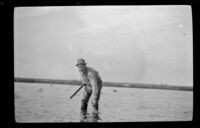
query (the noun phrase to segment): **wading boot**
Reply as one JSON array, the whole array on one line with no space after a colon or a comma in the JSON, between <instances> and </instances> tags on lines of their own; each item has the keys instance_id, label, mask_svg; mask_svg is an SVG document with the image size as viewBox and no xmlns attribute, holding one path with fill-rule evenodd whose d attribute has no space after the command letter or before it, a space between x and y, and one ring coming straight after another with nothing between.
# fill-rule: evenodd
<instances>
[{"instance_id":1,"label":"wading boot","mask_svg":"<svg viewBox=\"0 0 200 128\"><path fill-rule=\"evenodd\" d=\"M81 114L82 116L86 116L87 112L87 103L82 103L81 106Z\"/></svg>"}]
</instances>

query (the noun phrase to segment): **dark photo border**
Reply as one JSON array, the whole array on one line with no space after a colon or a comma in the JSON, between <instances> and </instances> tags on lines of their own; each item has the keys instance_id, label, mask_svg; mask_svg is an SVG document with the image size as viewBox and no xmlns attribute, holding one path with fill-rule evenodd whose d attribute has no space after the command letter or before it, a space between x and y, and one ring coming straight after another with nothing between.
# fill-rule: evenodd
<instances>
[{"instance_id":1,"label":"dark photo border","mask_svg":"<svg viewBox=\"0 0 200 128\"><path fill-rule=\"evenodd\" d=\"M2 122L3 128L45 128L52 128L56 127L61 128L68 127L66 128L73 127L89 127L89 128L93 127L97 128L98 127L106 128L107 127L112 127L114 128L119 127L132 128L130 127L139 128L147 128L151 127L156 128L164 128L162 127L171 128L199 128L200 126L199 121L200 123L200 112L199 114L200 108L199 104L200 92L198 82L198 69L199 59L197 54L198 50L198 46L200 34L200 2L197 0L192 1L186 0L169 0L171 1L163 0L147 0L149 1L139 0L130 1L124 0L109 1L81 0L67 0L63 1L59 0L20 0L16 1L12 0L8 0L4 2L0 2L0 11L2 14L1 19L3 22L3 32L2 39L3 37L2 45L3 57L1 63L6 64L2 66L5 72L2 76L3 76L3 84L1 85L3 93L2 93L1 97L3 100L1 106L3 106L2 110L3 114L1 114L2 118ZM194 76L193 81L194 81L193 92L193 121L178 121L148 122L125 122L121 123L121 122L117 123L113 122L114 123L78 123L19 123L15 122L14 107L14 7L25 7L32 6L30 7L39 6L83 6L85 5L190 5L192 9L192 16L193 24L192 28L193 30L193 51L194 55L193 60L193 72Z\"/></svg>"}]
</instances>

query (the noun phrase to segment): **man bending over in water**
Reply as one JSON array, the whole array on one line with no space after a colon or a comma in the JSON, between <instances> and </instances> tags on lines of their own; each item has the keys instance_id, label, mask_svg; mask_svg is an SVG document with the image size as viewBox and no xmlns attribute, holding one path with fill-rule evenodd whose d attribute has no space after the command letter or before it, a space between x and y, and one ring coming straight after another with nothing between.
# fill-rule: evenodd
<instances>
[{"instance_id":1,"label":"man bending over in water","mask_svg":"<svg viewBox=\"0 0 200 128\"><path fill-rule=\"evenodd\" d=\"M102 81L98 72L94 69L87 66L84 59L81 58L77 60L77 62L76 66L77 66L81 76L82 80L82 84L85 84L85 87L83 93L83 97L81 103L81 113L82 115L86 115L87 111L88 102L91 95L92 95L92 100L93 114L98 114L98 103L100 96L100 94L102 86Z\"/></svg>"}]
</instances>

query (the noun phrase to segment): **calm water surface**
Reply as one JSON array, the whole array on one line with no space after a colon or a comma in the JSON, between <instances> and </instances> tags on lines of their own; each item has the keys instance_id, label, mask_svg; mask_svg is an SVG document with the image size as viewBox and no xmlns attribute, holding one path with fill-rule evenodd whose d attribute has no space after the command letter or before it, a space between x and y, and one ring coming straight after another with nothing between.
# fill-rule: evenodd
<instances>
[{"instance_id":1,"label":"calm water surface","mask_svg":"<svg viewBox=\"0 0 200 128\"><path fill-rule=\"evenodd\" d=\"M14 84L15 88L15 118L17 122L120 122L161 121L192 121L193 105L193 91L179 91L165 90L147 89L125 88L107 87L103 87L99 103L99 115L92 115L91 101L89 101L88 106L88 113L84 119L80 114L80 109L82 94L83 89L75 96L70 100L69 98L80 86L68 85L45 84L31 83L16 83Z\"/></svg>"}]
</instances>

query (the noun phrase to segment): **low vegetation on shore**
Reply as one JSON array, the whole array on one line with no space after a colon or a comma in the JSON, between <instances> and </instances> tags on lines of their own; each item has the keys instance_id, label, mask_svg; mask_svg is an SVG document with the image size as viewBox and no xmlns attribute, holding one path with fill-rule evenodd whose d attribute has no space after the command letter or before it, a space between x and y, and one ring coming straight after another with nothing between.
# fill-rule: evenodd
<instances>
[{"instance_id":1,"label":"low vegetation on shore","mask_svg":"<svg viewBox=\"0 0 200 128\"><path fill-rule=\"evenodd\" d=\"M176 90L189 91L193 91L193 87L187 86L179 86L163 84L149 84L133 83L127 83L111 82L104 82L103 85L109 87L118 87L135 88L144 88L149 89L147 88L152 89L159 89ZM15 77L14 82L19 82L36 83L40 83L57 84L64 84L77 85L81 85L81 81L75 80L64 80L50 79L46 79L30 78L16 78Z\"/></svg>"}]
</instances>

